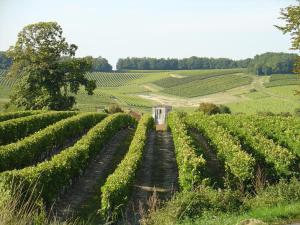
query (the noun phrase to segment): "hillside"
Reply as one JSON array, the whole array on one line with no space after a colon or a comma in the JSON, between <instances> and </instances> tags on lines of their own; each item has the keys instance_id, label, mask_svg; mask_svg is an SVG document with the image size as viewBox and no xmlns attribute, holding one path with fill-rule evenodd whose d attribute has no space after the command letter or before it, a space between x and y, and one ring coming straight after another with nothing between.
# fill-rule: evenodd
<instances>
[{"instance_id":1,"label":"hillside","mask_svg":"<svg viewBox=\"0 0 300 225\"><path fill-rule=\"evenodd\" d=\"M299 101L297 97L293 95L293 91L300 82L296 75L285 75L257 76L246 73L244 69L218 69L214 70L185 70L163 71L139 71L113 72L109 73L105 72L96 72L85 74L90 79L96 80L97 86L94 96L88 96L83 91L79 91L77 108L84 111L94 111L98 109L102 109L110 103L117 103L124 108L145 112L149 112L152 105L159 104L166 104L189 111L198 106L200 102L213 102L217 104L225 104L231 107L233 112L237 112L254 113L259 111L286 112L293 112L299 105ZM0 70L0 105L2 109L5 103L9 101L8 97L15 80L6 76L6 71Z\"/></svg>"}]
</instances>

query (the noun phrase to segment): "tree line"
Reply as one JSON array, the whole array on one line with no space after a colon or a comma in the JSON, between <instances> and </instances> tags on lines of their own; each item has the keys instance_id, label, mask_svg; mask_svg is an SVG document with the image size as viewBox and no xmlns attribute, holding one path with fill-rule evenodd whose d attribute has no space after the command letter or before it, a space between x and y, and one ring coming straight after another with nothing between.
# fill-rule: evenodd
<instances>
[{"instance_id":1,"label":"tree line","mask_svg":"<svg viewBox=\"0 0 300 225\"><path fill-rule=\"evenodd\" d=\"M91 62L91 71L96 72L110 72L112 71L112 67L109 63L108 60L100 56L96 58L94 58L91 56L86 56L84 58ZM9 69L13 62L12 58L7 55L7 52L3 51L0 51L0 69ZM61 59L63 61L69 60L72 58L69 56L62 56Z\"/></svg>"},{"instance_id":2,"label":"tree line","mask_svg":"<svg viewBox=\"0 0 300 225\"><path fill-rule=\"evenodd\" d=\"M259 55L256 55L253 60L252 59L248 67L248 71L255 74L260 75L281 74L293 73L294 66L297 60L298 56L297 54L279 53L273 53L270 52Z\"/></svg>"},{"instance_id":3,"label":"tree line","mask_svg":"<svg viewBox=\"0 0 300 225\"><path fill-rule=\"evenodd\" d=\"M234 60L226 58L217 58L199 57L193 56L189 58L178 59L174 58L154 58L146 57L142 58L132 57L123 58L119 59L116 66L117 70L182 70L205 69L218 69L241 68L247 68L251 60L251 59L238 60Z\"/></svg>"}]
</instances>

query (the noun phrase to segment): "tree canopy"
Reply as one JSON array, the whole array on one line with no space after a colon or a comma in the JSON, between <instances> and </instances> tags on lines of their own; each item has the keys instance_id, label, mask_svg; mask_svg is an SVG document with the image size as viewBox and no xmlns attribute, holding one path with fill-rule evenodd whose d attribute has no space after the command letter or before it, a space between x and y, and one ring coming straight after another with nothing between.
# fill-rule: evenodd
<instances>
[{"instance_id":1,"label":"tree canopy","mask_svg":"<svg viewBox=\"0 0 300 225\"><path fill-rule=\"evenodd\" d=\"M100 56L96 58L92 58L93 57L89 56L91 59L92 63L92 71L97 72L110 72L112 71L112 67L108 62L108 60Z\"/></svg>"},{"instance_id":2,"label":"tree canopy","mask_svg":"<svg viewBox=\"0 0 300 225\"><path fill-rule=\"evenodd\" d=\"M293 73L293 71L294 65L297 59L297 54L279 53L274 53L268 52L270 53L265 53L260 55L256 55L249 65L248 68L249 71L258 75L282 74Z\"/></svg>"},{"instance_id":3,"label":"tree canopy","mask_svg":"<svg viewBox=\"0 0 300 225\"><path fill-rule=\"evenodd\" d=\"M216 69L239 68L246 68L251 60L252 59L239 60L235 60L224 58L215 58L199 57L193 56L193 57L181 59L171 58L158 58L160 59L146 57L142 58L132 57L122 58L118 60L117 65L117 70L177 70L181 70L186 69L184 70L197 69Z\"/></svg>"},{"instance_id":4,"label":"tree canopy","mask_svg":"<svg viewBox=\"0 0 300 225\"><path fill-rule=\"evenodd\" d=\"M280 26L275 26L279 29L285 34L289 33L290 34L292 39L291 43L292 45L291 49L296 50L300 50L300 0L297 0L298 4L296 5L292 5L283 9L281 9L281 13L280 19L284 20L285 24L286 25ZM294 68L294 72L300 74L300 57L298 56L297 60L295 63ZM296 94L300 95L300 90L296 91Z\"/></svg>"},{"instance_id":5,"label":"tree canopy","mask_svg":"<svg viewBox=\"0 0 300 225\"><path fill-rule=\"evenodd\" d=\"M7 69L11 66L12 62L12 59L8 57L5 51L0 51L0 69Z\"/></svg>"},{"instance_id":6,"label":"tree canopy","mask_svg":"<svg viewBox=\"0 0 300 225\"><path fill-rule=\"evenodd\" d=\"M9 76L19 76L20 78L11 97L11 102L16 105L28 109L40 109L63 110L71 109L76 102L74 95L78 92L81 85L83 85L88 94L93 94L93 91L96 87L95 81L90 81L85 78L84 74L91 69L92 61L88 58L74 58L77 46L73 44L68 44L66 40L63 36L62 28L55 22L40 22L35 24L31 24L25 27L19 32L17 42L8 50L8 56L12 58L13 62L9 72Z\"/></svg>"}]
</instances>

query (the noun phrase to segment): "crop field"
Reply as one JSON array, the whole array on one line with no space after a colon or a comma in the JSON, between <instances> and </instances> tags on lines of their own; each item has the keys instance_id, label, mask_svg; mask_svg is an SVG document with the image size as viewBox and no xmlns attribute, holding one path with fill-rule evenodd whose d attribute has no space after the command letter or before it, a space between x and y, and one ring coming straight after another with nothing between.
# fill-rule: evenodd
<instances>
[{"instance_id":1,"label":"crop field","mask_svg":"<svg viewBox=\"0 0 300 225\"><path fill-rule=\"evenodd\" d=\"M294 96L294 90L299 89L296 85L299 81L295 75L286 75L256 76L246 73L244 69L216 69L214 70L176 70L170 71L152 70L115 72L109 73L102 72L88 73L86 76L90 79L96 80L97 86L93 96L88 96L84 90L80 90L77 96L77 101L76 108L82 111L97 111L102 110L112 103L116 103L126 110L132 110L142 112L150 112L153 105L160 104L167 104L190 112L202 102L210 101L219 104L225 104L231 107L233 112L240 112L251 114L261 111L282 112L289 112L293 113L299 105L298 98ZM3 111L11 93L16 80L6 76L7 72L1 69L0 74L0 111ZM256 92L251 92L254 88ZM8 110L14 110L13 107Z\"/></svg>"},{"instance_id":2,"label":"crop field","mask_svg":"<svg viewBox=\"0 0 300 225\"><path fill-rule=\"evenodd\" d=\"M220 92L237 87L249 84L251 83L252 79L250 76L243 74L227 74L229 75L219 76L215 76L203 79L198 79L187 83L181 84L164 89L163 92L173 95L177 96L188 97L195 97L200 96L207 95Z\"/></svg>"},{"instance_id":3,"label":"crop field","mask_svg":"<svg viewBox=\"0 0 300 225\"><path fill-rule=\"evenodd\" d=\"M280 86L287 85L300 85L300 82L299 75L293 74L289 75L283 74L284 75L279 74L275 74L270 76L270 82L266 83L265 86L268 87Z\"/></svg>"},{"instance_id":4,"label":"crop field","mask_svg":"<svg viewBox=\"0 0 300 225\"><path fill-rule=\"evenodd\" d=\"M172 206L171 211L182 192L203 196L195 199L198 210L205 209L209 203L200 199L213 196L209 201L221 204L231 201L237 208L231 209L226 206L221 213L230 213L232 209L243 213L243 217L236 217L237 222L257 207L255 202L258 197L265 198L263 193L273 189L272 206L285 203L298 204L300 199L299 191L294 192L300 185L299 177L300 155L300 119L296 117L229 115L219 115L209 116L199 113L185 114L174 111L169 114L168 121L169 131L155 131L152 117L146 114L138 122L126 113L119 113L110 115L102 113L58 112L36 111L23 111L12 113L0 113L0 183L2 188L13 194L16 187L20 188L25 199L40 199L47 207L51 207L60 220L70 219L72 215L81 221L89 221L89 224L100 224L106 221L115 221L139 224L142 215L141 206L147 211L147 202L153 194L164 203L155 213L143 218L151 224L175 224L183 218L175 213L167 214L160 218L160 213ZM282 213L282 218L299 218L300 214L287 210ZM215 210L206 209L208 214L203 219L213 221ZM276 190L284 185L287 195ZM260 202L259 207L270 207ZM237 200L242 196L246 196L243 201ZM287 183L282 183L282 179L286 179ZM218 202L221 195L223 200ZM196 191L200 187L202 191ZM270 214L266 213L263 218Z\"/></svg>"}]
</instances>

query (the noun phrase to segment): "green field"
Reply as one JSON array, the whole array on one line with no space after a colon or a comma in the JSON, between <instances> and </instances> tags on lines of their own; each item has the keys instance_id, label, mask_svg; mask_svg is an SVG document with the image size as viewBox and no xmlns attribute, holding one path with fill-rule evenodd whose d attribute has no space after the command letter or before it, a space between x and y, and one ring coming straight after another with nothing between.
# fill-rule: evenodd
<instances>
[{"instance_id":1,"label":"green field","mask_svg":"<svg viewBox=\"0 0 300 225\"><path fill-rule=\"evenodd\" d=\"M275 74L270 76L270 82L265 84L266 87L282 86L285 85L300 85L300 82L299 75L293 74L294 75L280 74Z\"/></svg>"},{"instance_id":2,"label":"green field","mask_svg":"<svg viewBox=\"0 0 300 225\"><path fill-rule=\"evenodd\" d=\"M294 95L294 90L299 89L296 84L300 84L296 75L285 75L257 76L248 74L242 69L217 69L215 70L177 70L172 71L150 70L115 72L110 73L102 72L88 73L86 76L90 79L96 80L97 88L93 96L89 96L81 89L78 94L76 108L83 111L98 111L103 109L108 105L112 103L117 103L123 108L143 112L150 112L153 105L160 104L168 104L173 106L174 108L186 111L192 111L202 102L213 102L219 104L229 105L233 112L254 113L261 111L282 112L294 112L295 108L299 107L299 98ZM12 87L16 80L8 77L6 71L0 70L0 110L4 111L4 105L8 102ZM10 108L7 110L14 110L14 108Z\"/></svg>"}]
</instances>

